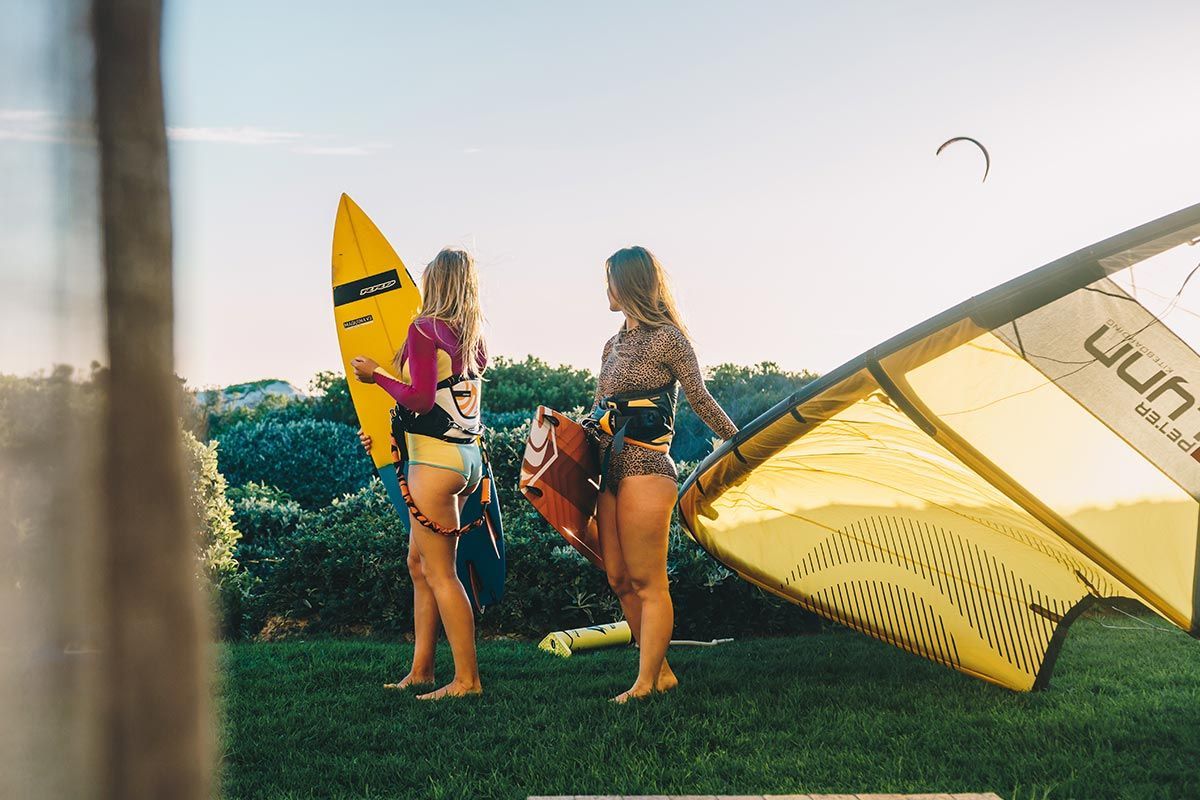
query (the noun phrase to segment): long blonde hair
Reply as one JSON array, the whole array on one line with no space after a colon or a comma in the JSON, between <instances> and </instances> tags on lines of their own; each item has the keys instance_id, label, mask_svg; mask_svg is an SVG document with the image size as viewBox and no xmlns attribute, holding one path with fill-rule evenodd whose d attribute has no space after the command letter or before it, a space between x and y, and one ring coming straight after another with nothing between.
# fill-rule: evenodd
<instances>
[{"instance_id":1,"label":"long blonde hair","mask_svg":"<svg viewBox=\"0 0 1200 800\"><path fill-rule=\"evenodd\" d=\"M486 351L483 336L484 317L481 308L478 278L473 258L466 250L446 248L438 253L422 273L422 305L417 317L440 320L448 324L459 336L461 355L465 373L474 375L483 372L478 365ZM397 353L395 367L400 370L400 354Z\"/></svg>"},{"instance_id":2,"label":"long blonde hair","mask_svg":"<svg viewBox=\"0 0 1200 800\"><path fill-rule=\"evenodd\" d=\"M658 259L646 247L634 246L619 250L606 260L606 272L609 285L622 310L639 324L652 328L668 324L680 330L685 336L689 336L673 296L668 276Z\"/></svg>"}]
</instances>

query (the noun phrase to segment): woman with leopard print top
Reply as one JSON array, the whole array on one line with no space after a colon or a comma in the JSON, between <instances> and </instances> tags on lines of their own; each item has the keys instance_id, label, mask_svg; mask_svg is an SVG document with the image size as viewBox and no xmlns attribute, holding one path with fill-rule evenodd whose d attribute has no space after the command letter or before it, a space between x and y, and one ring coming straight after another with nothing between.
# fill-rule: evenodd
<instances>
[{"instance_id":1,"label":"woman with leopard print top","mask_svg":"<svg viewBox=\"0 0 1200 800\"><path fill-rule=\"evenodd\" d=\"M682 387L692 409L720 438L729 439L738 429L707 391L696 357L659 261L644 247L631 247L616 252L606 263L610 309L625 314L624 326L605 344L593 411L585 423L600 449L603 473L596 518L607 579L618 597L640 650L638 676L631 688L614 699L619 703L675 688L678 682L665 659L673 627L673 608L667 580L667 549L671 514L676 501L678 475L669 451L678 386Z\"/></svg>"}]
</instances>

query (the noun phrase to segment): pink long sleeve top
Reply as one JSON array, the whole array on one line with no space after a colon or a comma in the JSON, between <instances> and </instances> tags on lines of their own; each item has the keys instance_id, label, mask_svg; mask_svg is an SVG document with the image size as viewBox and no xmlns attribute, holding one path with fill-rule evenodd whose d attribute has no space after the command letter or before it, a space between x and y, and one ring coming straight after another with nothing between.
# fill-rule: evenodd
<instances>
[{"instance_id":1,"label":"pink long sleeve top","mask_svg":"<svg viewBox=\"0 0 1200 800\"><path fill-rule=\"evenodd\" d=\"M458 333L444 320L419 317L409 327L407 338L400 355L401 373L398 379L380 366L375 370L375 382L400 404L418 414L429 413L434 407L437 384L448 377L466 372ZM487 354L481 350L477 355L474 369L468 370L474 374L482 373L487 364Z\"/></svg>"}]
</instances>

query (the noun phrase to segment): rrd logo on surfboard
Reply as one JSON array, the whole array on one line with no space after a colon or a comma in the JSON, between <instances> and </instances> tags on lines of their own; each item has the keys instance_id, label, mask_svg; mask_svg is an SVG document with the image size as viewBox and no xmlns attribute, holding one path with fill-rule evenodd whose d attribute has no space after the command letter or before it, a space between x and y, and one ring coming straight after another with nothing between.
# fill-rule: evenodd
<instances>
[{"instance_id":1,"label":"rrd logo on surfboard","mask_svg":"<svg viewBox=\"0 0 1200 800\"><path fill-rule=\"evenodd\" d=\"M364 288L359 292L359 296L366 296L393 287L398 283L395 279Z\"/></svg>"},{"instance_id":2,"label":"rrd logo on surfboard","mask_svg":"<svg viewBox=\"0 0 1200 800\"><path fill-rule=\"evenodd\" d=\"M374 316L369 314L364 316L343 322L343 329L350 329L362 325L367 324L374 321Z\"/></svg>"},{"instance_id":3,"label":"rrd logo on surfboard","mask_svg":"<svg viewBox=\"0 0 1200 800\"><path fill-rule=\"evenodd\" d=\"M382 294L401 289L404 285L401 277L397 270L393 269L367 276L363 278L335 286L333 290L334 303L335 307L367 299L373 299Z\"/></svg>"}]
</instances>

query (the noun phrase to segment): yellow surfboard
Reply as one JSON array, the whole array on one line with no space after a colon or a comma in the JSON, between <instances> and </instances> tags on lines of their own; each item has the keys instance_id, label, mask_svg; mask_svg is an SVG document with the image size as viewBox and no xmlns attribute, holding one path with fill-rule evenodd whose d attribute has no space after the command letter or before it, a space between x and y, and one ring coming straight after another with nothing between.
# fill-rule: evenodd
<instances>
[{"instance_id":1,"label":"yellow surfboard","mask_svg":"<svg viewBox=\"0 0 1200 800\"><path fill-rule=\"evenodd\" d=\"M372 438L371 458L395 505L404 508L395 476L390 449L390 411L394 403L388 394L373 385L356 380L349 360L359 355L367 356L389 369L395 355L404 343L408 327L420 307L419 289L396 252L370 219L349 196L342 193L337 213L333 237L332 274L334 313L343 365L352 399L364 432Z\"/></svg>"}]
</instances>

